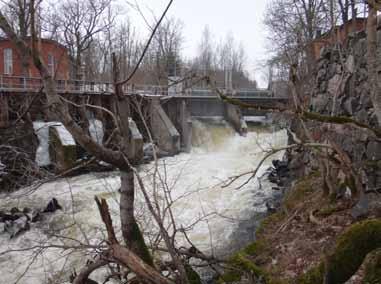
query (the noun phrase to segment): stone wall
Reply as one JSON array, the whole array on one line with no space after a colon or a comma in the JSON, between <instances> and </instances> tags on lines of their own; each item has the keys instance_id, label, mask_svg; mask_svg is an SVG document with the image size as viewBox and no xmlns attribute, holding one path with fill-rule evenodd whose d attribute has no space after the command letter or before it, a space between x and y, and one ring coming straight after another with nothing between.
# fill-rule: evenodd
<instances>
[{"instance_id":1,"label":"stone wall","mask_svg":"<svg viewBox=\"0 0 381 284\"><path fill-rule=\"evenodd\" d=\"M368 80L366 52L366 34L362 32L350 36L345 46L341 47L336 46L326 47L322 49L320 58L317 62L315 82L310 94L311 101L310 110L326 115L350 117L360 122L375 128L379 127L370 97L370 88ZM310 122L309 127L313 137L318 141L325 143L328 139L341 147L350 158L354 169L362 176L363 184L369 189L381 188L381 142L369 131L342 124L330 124L323 127L319 124ZM299 157L301 164L313 164L311 157ZM381 52L379 48L378 59L381 68ZM381 30L378 34L379 47L381 45ZM295 131L298 127L294 125Z\"/></svg>"}]
</instances>

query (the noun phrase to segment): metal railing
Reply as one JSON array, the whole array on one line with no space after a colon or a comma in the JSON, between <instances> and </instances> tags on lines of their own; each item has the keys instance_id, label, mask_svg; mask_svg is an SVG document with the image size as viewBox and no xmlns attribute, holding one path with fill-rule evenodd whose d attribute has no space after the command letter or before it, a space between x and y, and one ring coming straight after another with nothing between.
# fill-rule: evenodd
<instances>
[{"instance_id":1,"label":"metal railing","mask_svg":"<svg viewBox=\"0 0 381 284\"><path fill-rule=\"evenodd\" d=\"M80 93L91 94L110 94L114 92L114 88L112 82L75 80L58 80L55 81L58 92L63 93L82 94ZM168 92L168 86L162 85L136 85L132 84L123 86L123 92L125 93L161 96L171 95L180 96L195 96L216 97L217 95L211 89L190 88L178 93L173 94ZM0 75L0 91L17 92L37 92L42 91L43 83L41 78L26 77L16 76ZM264 89L240 89L231 90L221 89L226 94L235 97L262 97L266 98L274 96L272 92Z\"/></svg>"},{"instance_id":2,"label":"metal railing","mask_svg":"<svg viewBox=\"0 0 381 284\"><path fill-rule=\"evenodd\" d=\"M56 87L59 92L82 92L105 93L109 93L113 92L113 87L111 83L107 82L84 81L78 80L64 80L56 79ZM42 78L1 75L0 75L0 90L7 91L37 92L41 90L43 86Z\"/></svg>"},{"instance_id":3,"label":"metal railing","mask_svg":"<svg viewBox=\"0 0 381 284\"><path fill-rule=\"evenodd\" d=\"M245 98L254 98L252 97L259 98L266 98L273 97L273 92L266 89L250 89L240 88L238 89L231 90L225 89L220 89L221 91L222 92L228 96L234 97ZM186 96L191 96L216 97L217 95L213 90L209 89L192 88L185 91L184 94Z\"/></svg>"},{"instance_id":4,"label":"metal railing","mask_svg":"<svg viewBox=\"0 0 381 284\"><path fill-rule=\"evenodd\" d=\"M114 88L112 82L75 80L60 80L55 80L58 92L65 93L79 93L102 94L109 94L114 92ZM43 86L42 78L25 77L17 76L0 75L0 91L21 92L37 92L41 90ZM122 90L126 93L136 93L152 95L167 95L168 91L168 86L152 85L135 85L124 85Z\"/></svg>"}]
</instances>

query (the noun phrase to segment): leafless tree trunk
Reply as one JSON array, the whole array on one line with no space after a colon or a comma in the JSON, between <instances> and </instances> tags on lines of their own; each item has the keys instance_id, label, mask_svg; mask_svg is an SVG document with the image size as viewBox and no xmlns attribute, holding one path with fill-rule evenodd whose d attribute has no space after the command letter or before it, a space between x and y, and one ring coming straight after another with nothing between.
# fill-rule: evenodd
<instances>
[{"instance_id":1,"label":"leafless tree trunk","mask_svg":"<svg viewBox=\"0 0 381 284\"><path fill-rule=\"evenodd\" d=\"M371 1L368 1L369 13L367 23L367 58L368 74L368 78L370 86L370 92L371 98L378 121L379 125L381 125L381 96L379 84L378 79L378 71L377 40L377 4L375 0Z\"/></svg>"}]
</instances>

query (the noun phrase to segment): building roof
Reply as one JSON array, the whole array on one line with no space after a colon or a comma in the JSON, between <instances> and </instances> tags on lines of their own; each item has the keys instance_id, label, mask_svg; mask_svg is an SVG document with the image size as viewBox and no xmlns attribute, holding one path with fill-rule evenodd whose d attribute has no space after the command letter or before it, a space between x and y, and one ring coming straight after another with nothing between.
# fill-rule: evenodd
<instances>
[{"instance_id":1,"label":"building roof","mask_svg":"<svg viewBox=\"0 0 381 284\"><path fill-rule=\"evenodd\" d=\"M67 50L67 47L64 45L55 40L51 39L43 38L39 38L41 39L37 39L44 43L50 43L58 46ZM0 35L0 42L9 41L10 41L10 39L6 37L1 37ZM27 40L30 40L31 38L32 37L27 37Z\"/></svg>"}]
</instances>

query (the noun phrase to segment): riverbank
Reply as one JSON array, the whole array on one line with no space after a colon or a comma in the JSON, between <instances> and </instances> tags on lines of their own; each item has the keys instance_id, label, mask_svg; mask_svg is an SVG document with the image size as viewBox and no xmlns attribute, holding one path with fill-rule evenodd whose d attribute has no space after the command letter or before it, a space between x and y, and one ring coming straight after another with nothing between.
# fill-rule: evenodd
<instances>
[{"instance_id":1,"label":"riverbank","mask_svg":"<svg viewBox=\"0 0 381 284\"><path fill-rule=\"evenodd\" d=\"M379 193L368 193L369 210L366 216L356 219L352 217L353 210L349 199L344 199L334 202L322 196L322 181L319 172L314 172L309 175L296 180L284 198L280 208L263 220L256 233L256 241L235 254L229 259L229 263L233 268L220 278L219 283L259 283L282 284L290 283L313 284L323 283L323 277L345 277L344 274L353 275L347 282L326 282L330 283L345 283L349 284L372 283L381 283L380 259L379 252L369 256L369 261L364 261L365 256L370 252L381 246L381 198ZM335 276L327 276L327 271L323 271L325 266L332 270L330 274ZM339 267L329 268L331 262L340 263ZM372 280L367 283L364 278Z\"/></svg>"}]
</instances>

